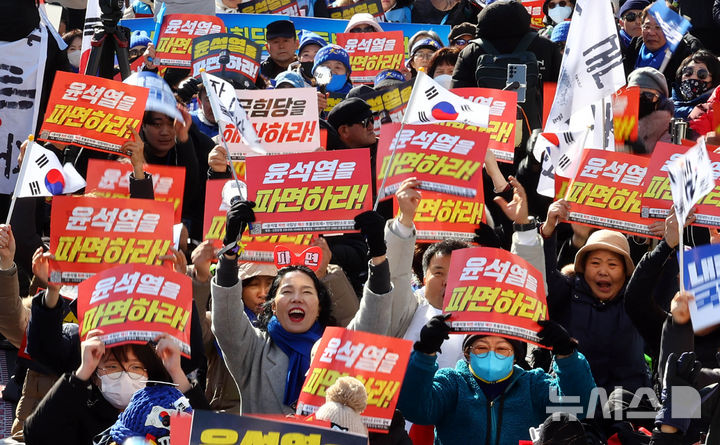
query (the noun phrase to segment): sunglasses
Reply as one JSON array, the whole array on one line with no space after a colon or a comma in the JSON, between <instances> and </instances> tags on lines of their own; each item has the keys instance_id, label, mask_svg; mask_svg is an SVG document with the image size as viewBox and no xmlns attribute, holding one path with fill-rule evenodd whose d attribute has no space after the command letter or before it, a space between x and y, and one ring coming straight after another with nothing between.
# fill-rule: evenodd
<instances>
[{"instance_id":1,"label":"sunglasses","mask_svg":"<svg viewBox=\"0 0 720 445\"><path fill-rule=\"evenodd\" d=\"M660 99L658 94L646 91L641 93L640 92L640 96L648 101L653 102L655 102Z\"/></svg>"},{"instance_id":2,"label":"sunglasses","mask_svg":"<svg viewBox=\"0 0 720 445\"><path fill-rule=\"evenodd\" d=\"M623 18L623 20L626 21L632 22L637 20L637 19L641 17L641 15L637 13L633 12L628 12Z\"/></svg>"},{"instance_id":3,"label":"sunglasses","mask_svg":"<svg viewBox=\"0 0 720 445\"><path fill-rule=\"evenodd\" d=\"M563 0L557 3L548 3L548 7L549 9L553 9L557 6L562 7L564 7L568 5L568 2L567 2Z\"/></svg>"},{"instance_id":4,"label":"sunglasses","mask_svg":"<svg viewBox=\"0 0 720 445\"><path fill-rule=\"evenodd\" d=\"M373 126L374 126L374 116L370 116L359 122L356 123L359 124L366 128Z\"/></svg>"},{"instance_id":5,"label":"sunglasses","mask_svg":"<svg viewBox=\"0 0 720 445\"><path fill-rule=\"evenodd\" d=\"M362 27L355 27L348 32L353 33L368 33L375 32L375 28L371 26L366 26Z\"/></svg>"},{"instance_id":6,"label":"sunglasses","mask_svg":"<svg viewBox=\"0 0 720 445\"><path fill-rule=\"evenodd\" d=\"M700 80L704 80L708 78L710 74L708 70L701 68L696 71L691 67L685 67L682 71L682 75L685 76L692 76L693 74L697 74L697 76Z\"/></svg>"},{"instance_id":7,"label":"sunglasses","mask_svg":"<svg viewBox=\"0 0 720 445\"><path fill-rule=\"evenodd\" d=\"M465 39L457 39L453 41L453 45L458 46L464 46L468 44L469 42L469 40Z\"/></svg>"}]
</instances>

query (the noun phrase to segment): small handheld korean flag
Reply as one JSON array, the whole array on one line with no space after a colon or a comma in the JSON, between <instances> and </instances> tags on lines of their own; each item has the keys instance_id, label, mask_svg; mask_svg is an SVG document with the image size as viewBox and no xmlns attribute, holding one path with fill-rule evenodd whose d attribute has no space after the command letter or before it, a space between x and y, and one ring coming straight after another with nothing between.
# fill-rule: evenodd
<instances>
[{"instance_id":1,"label":"small handheld korean flag","mask_svg":"<svg viewBox=\"0 0 720 445\"><path fill-rule=\"evenodd\" d=\"M402 124L423 124L435 122L444 122L453 121L487 128L489 120L489 106L484 104L478 104L457 95L444 88L423 72L418 73L403 119Z\"/></svg>"},{"instance_id":2,"label":"small handheld korean flag","mask_svg":"<svg viewBox=\"0 0 720 445\"><path fill-rule=\"evenodd\" d=\"M244 110L239 103L233 86L228 82L218 77L203 71L201 73L202 81L208 96L214 116L220 127L220 137L223 138L225 129L231 126L238 131L247 145L255 152L265 154L266 152L261 146L261 141L258 137Z\"/></svg>"},{"instance_id":3,"label":"small handheld korean flag","mask_svg":"<svg viewBox=\"0 0 720 445\"><path fill-rule=\"evenodd\" d=\"M47 197L74 192L84 187L86 182L70 163L62 165L53 152L44 148L33 141L29 141L15 188L14 197L17 198L42 196Z\"/></svg>"}]
</instances>

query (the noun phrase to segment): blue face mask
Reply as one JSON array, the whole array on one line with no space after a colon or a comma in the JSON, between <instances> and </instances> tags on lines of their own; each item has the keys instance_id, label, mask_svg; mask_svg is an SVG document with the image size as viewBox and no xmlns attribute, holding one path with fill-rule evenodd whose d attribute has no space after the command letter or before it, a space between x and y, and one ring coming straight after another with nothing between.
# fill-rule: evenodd
<instances>
[{"instance_id":1,"label":"blue face mask","mask_svg":"<svg viewBox=\"0 0 720 445\"><path fill-rule=\"evenodd\" d=\"M347 77L345 74L333 74L331 80L326 87L326 90L330 92L335 92L341 90L346 83Z\"/></svg>"},{"instance_id":2,"label":"blue face mask","mask_svg":"<svg viewBox=\"0 0 720 445\"><path fill-rule=\"evenodd\" d=\"M495 382L507 378L511 373L513 369L514 355L506 356L491 351L487 353L479 354L470 353L470 370L475 376L487 382Z\"/></svg>"}]
</instances>

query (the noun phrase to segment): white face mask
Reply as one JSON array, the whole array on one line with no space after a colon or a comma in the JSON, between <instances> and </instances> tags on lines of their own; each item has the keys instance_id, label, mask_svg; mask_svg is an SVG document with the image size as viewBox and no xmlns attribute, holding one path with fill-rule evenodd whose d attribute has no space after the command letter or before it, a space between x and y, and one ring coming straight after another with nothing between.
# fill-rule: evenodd
<instances>
[{"instance_id":1,"label":"white face mask","mask_svg":"<svg viewBox=\"0 0 720 445\"><path fill-rule=\"evenodd\" d=\"M569 6L559 7L561 6L557 6L548 10L548 14L551 19L556 23L560 23L570 17L571 13L572 15L573 8Z\"/></svg>"},{"instance_id":2,"label":"white face mask","mask_svg":"<svg viewBox=\"0 0 720 445\"><path fill-rule=\"evenodd\" d=\"M99 376L101 383L100 390L104 398L113 406L118 409L125 409L129 403L133 394L137 391L145 387L148 379L144 377L138 380L132 379L127 372L118 372Z\"/></svg>"},{"instance_id":3,"label":"white face mask","mask_svg":"<svg viewBox=\"0 0 720 445\"><path fill-rule=\"evenodd\" d=\"M81 56L81 51L79 50L74 50L70 51L67 51L67 53L68 59L71 65L76 68L79 67Z\"/></svg>"}]
</instances>

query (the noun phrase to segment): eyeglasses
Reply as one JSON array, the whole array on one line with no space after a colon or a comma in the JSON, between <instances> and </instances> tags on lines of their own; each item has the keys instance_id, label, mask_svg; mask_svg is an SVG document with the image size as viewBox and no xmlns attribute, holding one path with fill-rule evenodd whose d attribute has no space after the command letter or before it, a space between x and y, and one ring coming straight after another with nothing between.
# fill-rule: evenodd
<instances>
[{"instance_id":1,"label":"eyeglasses","mask_svg":"<svg viewBox=\"0 0 720 445\"><path fill-rule=\"evenodd\" d=\"M373 126L374 126L374 116L370 116L361 121L356 123L357 124L359 124L366 128Z\"/></svg>"},{"instance_id":2,"label":"eyeglasses","mask_svg":"<svg viewBox=\"0 0 720 445\"><path fill-rule=\"evenodd\" d=\"M453 45L458 46L464 46L468 44L469 42L469 40L465 39L457 39L453 41Z\"/></svg>"},{"instance_id":3,"label":"eyeglasses","mask_svg":"<svg viewBox=\"0 0 720 445\"><path fill-rule=\"evenodd\" d=\"M348 32L353 33L365 33L374 32L376 31L374 27L370 26L366 26L362 27L357 27L353 28Z\"/></svg>"},{"instance_id":4,"label":"eyeglasses","mask_svg":"<svg viewBox=\"0 0 720 445\"><path fill-rule=\"evenodd\" d=\"M554 9L556 7L554 6L564 7L568 5L568 3L564 0L557 3L552 3L551 1L548 5L549 10L550 9Z\"/></svg>"},{"instance_id":5,"label":"eyeglasses","mask_svg":"<svg viewBox=\"0 0 720 445\"><path fill-rule=\"evenodd\" d=\"M647 23L646 23L641 26L641 28L644 32L645 31L662 32L662 28L658 25L654 25Z\"/></svg>"},{"instance_id":6,"label":"eyeglasses","mask_svg":"<svg viewBox=\"0 0 720 445\"><path fill-rule=\"evenodd\" d=\"M647 101L654 102L658 101L660 96L658 94L647 91L646 92L642 92L640 93L640 97L646 99Z\"/></svg>"},{"instance_id":7,"label":"eyeglasses","mask_svg":"<svg viewBox=\"0 0 720 445\"><path fill-rule=\"evenodd\" d=\"M418 52L413 55L414 58L423 59L423 60L427 60L431 59L434 54L433 50L428 52Z\"/></svg>"},{"instance_id":8,"label":"eyeglasses","mask_svg":"<svg viewBox=\"0 0 720 445\"><path fill-rule=\"evenodd\" d=\"M695 72L694 68L687 66L689 67L685 67L682 71L682 77L687 76L689 77L693 75L693 74L697 74L697 76L700 80L704 80L708 78L710 74L708 70L703 68L701 68L696 71Z\"/></svg>"},{"instance_id":9,"label":"eyeglasses","mask_svg":"<svg viewBox=\"0 0 720 445\"><path fill-rule=\"evenodd\" d=\"M513 354L513 348L506 346L500 346L493 348L488 347L490 346L483 344L473 346L471 349L472 353L478 355L485 355L492 351L503 356L508 357Z\"/></svg>"},{"instance_id":10,"label":"eyeglasses","mask_svg":"<svg viewBox=\"0 0 720 445\"><path fill-rule=\"evenodd\" d=\"M641 17L641 15L637 13L633 12L628 12L623 18L623 20L626 21L632 22L637 20L637 19Z\"/></svg>"},{"instance_id":11,"label":"eyeglasses","mask_svg":"<svg viewBox=\"0 0 720 445\"><path fill-rule=\"evenodd\" d=\"M122 375L122 373L127 373L130 378L134 380L140 380L146 378L147 369L139 365L134 365L130 366L127 370L118 364L111 364L107 366L102 368L98 367L97 370L102 372L106 375L112 380L118 380Z\"/></svg>"}]
</instances>

